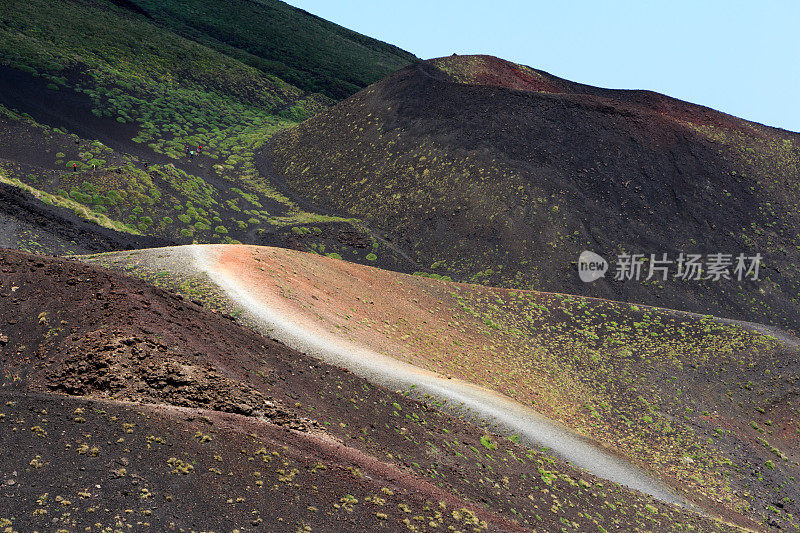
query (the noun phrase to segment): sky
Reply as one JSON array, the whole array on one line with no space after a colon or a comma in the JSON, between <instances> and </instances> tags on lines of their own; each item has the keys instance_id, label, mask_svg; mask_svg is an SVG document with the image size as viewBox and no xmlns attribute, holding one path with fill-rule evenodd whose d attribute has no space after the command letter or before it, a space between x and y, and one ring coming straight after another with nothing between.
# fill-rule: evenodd
<instances>
[{"instance_id":1,"label":"sky","mask_svg":"<svg viewBox=\"0 0 800 533\"><path fill-rule=\"evenodd\" d=\"M635 0L551 1L529 0L458 1L446 0L288 0L289 4L356 31L398 46L424 59L453 54L489 54L546 71L569 80L607 88L648 89L768 125L800 133L800 0Z\"/></svg>"}]
</instances>

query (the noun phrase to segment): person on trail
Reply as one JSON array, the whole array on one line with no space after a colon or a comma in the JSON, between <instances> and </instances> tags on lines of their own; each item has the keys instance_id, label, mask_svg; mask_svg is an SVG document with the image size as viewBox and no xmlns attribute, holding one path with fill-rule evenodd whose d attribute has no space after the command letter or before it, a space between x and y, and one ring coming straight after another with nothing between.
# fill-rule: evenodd
<instances>
[{"instance_id":1,"label":"person on trail","mask_svg":"<svg viewBox=\"0 0 800 533\"><path fill-rule=\"evenodd\" d=\"M190 153L190 158L193 158L194 154L194 150L191 150Z\"/></svg>"},{"instance_id":2,"label":"person on trail","mask_svg":"<svg viewBox=\"0 0 800 533\"><path fill-rule=\"evenodd\" d=\"M78 173L77 172L77 164L75 163L73 163L73 168L74 172Z\"/></svg>"},{"instance_id":3,"label":"person on trail","mask_svg":"<svg viewBox=\"0 0 800 533\"><path fill-rule=\"evenodd\" d=\"M202 145L198 145L198 149L197 150L198 154L200 154L202 150Z\"/></svg>"}]
</instances>

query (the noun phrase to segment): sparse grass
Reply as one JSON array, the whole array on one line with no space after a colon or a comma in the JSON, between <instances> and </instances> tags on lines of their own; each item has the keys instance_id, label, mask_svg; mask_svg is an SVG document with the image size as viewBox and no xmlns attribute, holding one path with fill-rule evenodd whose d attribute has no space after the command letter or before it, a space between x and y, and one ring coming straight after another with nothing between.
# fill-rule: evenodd
<instances>
[{"instance_id":1,"label":"sparse grass","mask_svg":"<svg viewBox=\"0 0 800 533\"><path fill-rule=\"evenodd\" d=\"M90 210L85 206L69 198L58 195L54 195L22 183L18 178L8 179L0 173L0 182L17 187L29 193L38 199L48 204L67 208L71 210L77 215L87 220L97 223L98 225L119 231L136 235L142 234L137 230L131 228L127 225L112 219L101 213L97 213Z\"/></svg>"},{"instance_id":2,"label":"sparse grass","mask_svg":"<svg viewBox=\"0 0 800 533\"><path fill-rule=\"evenodd\" d=\"M688 493L722 499L734 510L750 504L741 489L743 469L762 467L761 488L785 478L775 457L787 456L784 441L763 441L764 452L775 454L758 460L734 452L747 431L767 437L767 431L780 425L771 406L791 390L792 372L784 369L782 348L774 338L708 317L699 317L641 306L570 296L436 282L357 267L359 284L330 285L331 267L308 253L254 251L258 266L288 294L314 317L329 315L326 325L378 347L389 347L387 353L441 374L463 379L505 394L628 456L633 462L658 473ZM459 454L494 464L516 439L501 440L485 435L456 448ZM425 442L402 427L418 418L398 402L386 404L395 426L389 428L405 443ZM310 276L310 288L320 283L337 292L336 302L316 302L303 289L287 281L301 271ZM338 422L330 425L350 438L365 439L370 434ZM422 460L408 460L414 468L424 469ZM368 289L374 286L386 287L379 296ZM774 469L765 466L765 460L773 460ZM554 469L541 464L546 473Z\"/></svg>"}]
</instances>

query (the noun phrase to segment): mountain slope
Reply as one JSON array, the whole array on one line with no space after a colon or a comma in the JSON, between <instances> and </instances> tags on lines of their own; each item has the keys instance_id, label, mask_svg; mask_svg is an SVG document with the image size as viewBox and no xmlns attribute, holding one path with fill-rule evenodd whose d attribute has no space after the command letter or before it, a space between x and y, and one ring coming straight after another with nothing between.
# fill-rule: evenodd
<instances>
[{"instance_id":1,"label":"mountain slope","mask_svg":"<svg viewBox=\"0 0 800 533\"><path fill-rule=\"evenodd\" d=\"M284 249L236 246L204 246L105 254L84 258L158 283L194 297L203 286L204 299L232 313L256 329L276 336L288 345L342 365L376 383L407 391L446 410L498 425L522 443L544 445L593 472L606 459L592 454L589 467L577 446L559 436L564 427L544 426L530 411L560 423L674 488L681 496L726 519L796 527L800 451L798 339L793 336L750 324L736 324L683 312L560 294L513 290L426 279ZM621 476L628 484L635 474Z\"/></svg>"},{"instance_id":2,"label":"mountain slope","mask_svg":"<svg viewBox=\"0 0 800 533\"><path fill-rule=\"evenodd\" d=\"M800 207L800 135L747 122L712 110L645 91L604 90L568 82L535 70L486 56L459 56L415 63L298 126L273 137L261 152L260 167L286 182L286 193L372 223L417 261L421 270L484 283L597 296L702 312L795 328L800 318ZM764 255L760 281L613 281L614 264L607 278L590 285L579 282L575 262L585 248L612 260L621 253L665 254L675 261L679 253Z\"/></svg>"},{"instance_id":3,"label":"mountain slope","mask_svg":"<svg viewBox=\"0 0 800 533\"><path fill-rule=\"evenodd\" d=\"M291 246L301 234L332 252L364 257L372 244L368 231L356 221L307 212L281 194L254 168L252 153L270 135L309 116L334 102L327 94L349 94L406 63L413 57L395 48L328 23L277 2L256 3L236 1L196 3L190 8L174 2L72 1L54 3L36 0L27 3L13 2L0 5L0 179L61 205L70 205L78 216L95 221L102 216L108 228L157 237L165 242L245 242ZM281 66L270 59L270 50L283 56L287 64ZM282 78L291 76L298 87Z\"/></svg>"},{"instance_id":4,"label":"mountain slope","mask_svg":"<svg viewBox=\"0 0 800 533\"><path fill-rule=\"evenodd\" d=\"M359 34L276 0L257 1L231 0L220 2L209 0L195 1L190 5L174 0L134 0L130 3L135 5L163 26L265 72L271 73L302 90L321 93L336 100L349 96L363 87L408 64L416 59L413 55L396 47Z\"/></svg>"},{"instance_id":5,"label":"mountain slope","mask_svg":"<svg viewBox=\"0 0 800 533\"><path fill-rule=\"evenodd\" d=\"M292 349L234 323L233 317L203 309L192 301L107 270L68 261L0 250L0 314L8 318L0 327L0 493L0 527L18 530L132 528L207 530L333 531L464 530L516 531L551 530L564 522L581 530L644 529L679 531L689 526L705 532L738 529L604 481L537 450L523 446ZM153 255L167 257L169 250L152 251Z\"/></svg>"},{"instance_id":6,"label":"mountain slope","mask_svg":"<svg viewBox=\"0 0 800 533\"><path fill-rule=\"evenodd\" d=\"M70 254L163 246L169 243L169 241L118 231L87 220L67 208L45 203L29 192L5 183L0 183L0 248L10 248L35 253L66 255Z\"/></svg>"}]
</instances>

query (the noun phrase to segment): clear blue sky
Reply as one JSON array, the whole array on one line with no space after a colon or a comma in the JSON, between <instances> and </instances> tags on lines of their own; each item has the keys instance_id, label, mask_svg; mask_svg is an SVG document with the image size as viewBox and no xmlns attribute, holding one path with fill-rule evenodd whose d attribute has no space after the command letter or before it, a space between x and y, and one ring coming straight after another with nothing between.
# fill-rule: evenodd
<instances>
[{"instance_id":1,"label":"clear blue sky","mask_svg":"<svg viewBox=\"0 0 800 533\"><path fill-rule=\"evenodd\" d=\"M396 45L422 58L458 54L485 53L538 68L570 80L604 87L649 89L762 123L800 133L800 0L613 0L549 0L495 0L486 2L441 0L287 0L292 5L359 32Z\"/></svg>"}]
</instances>

